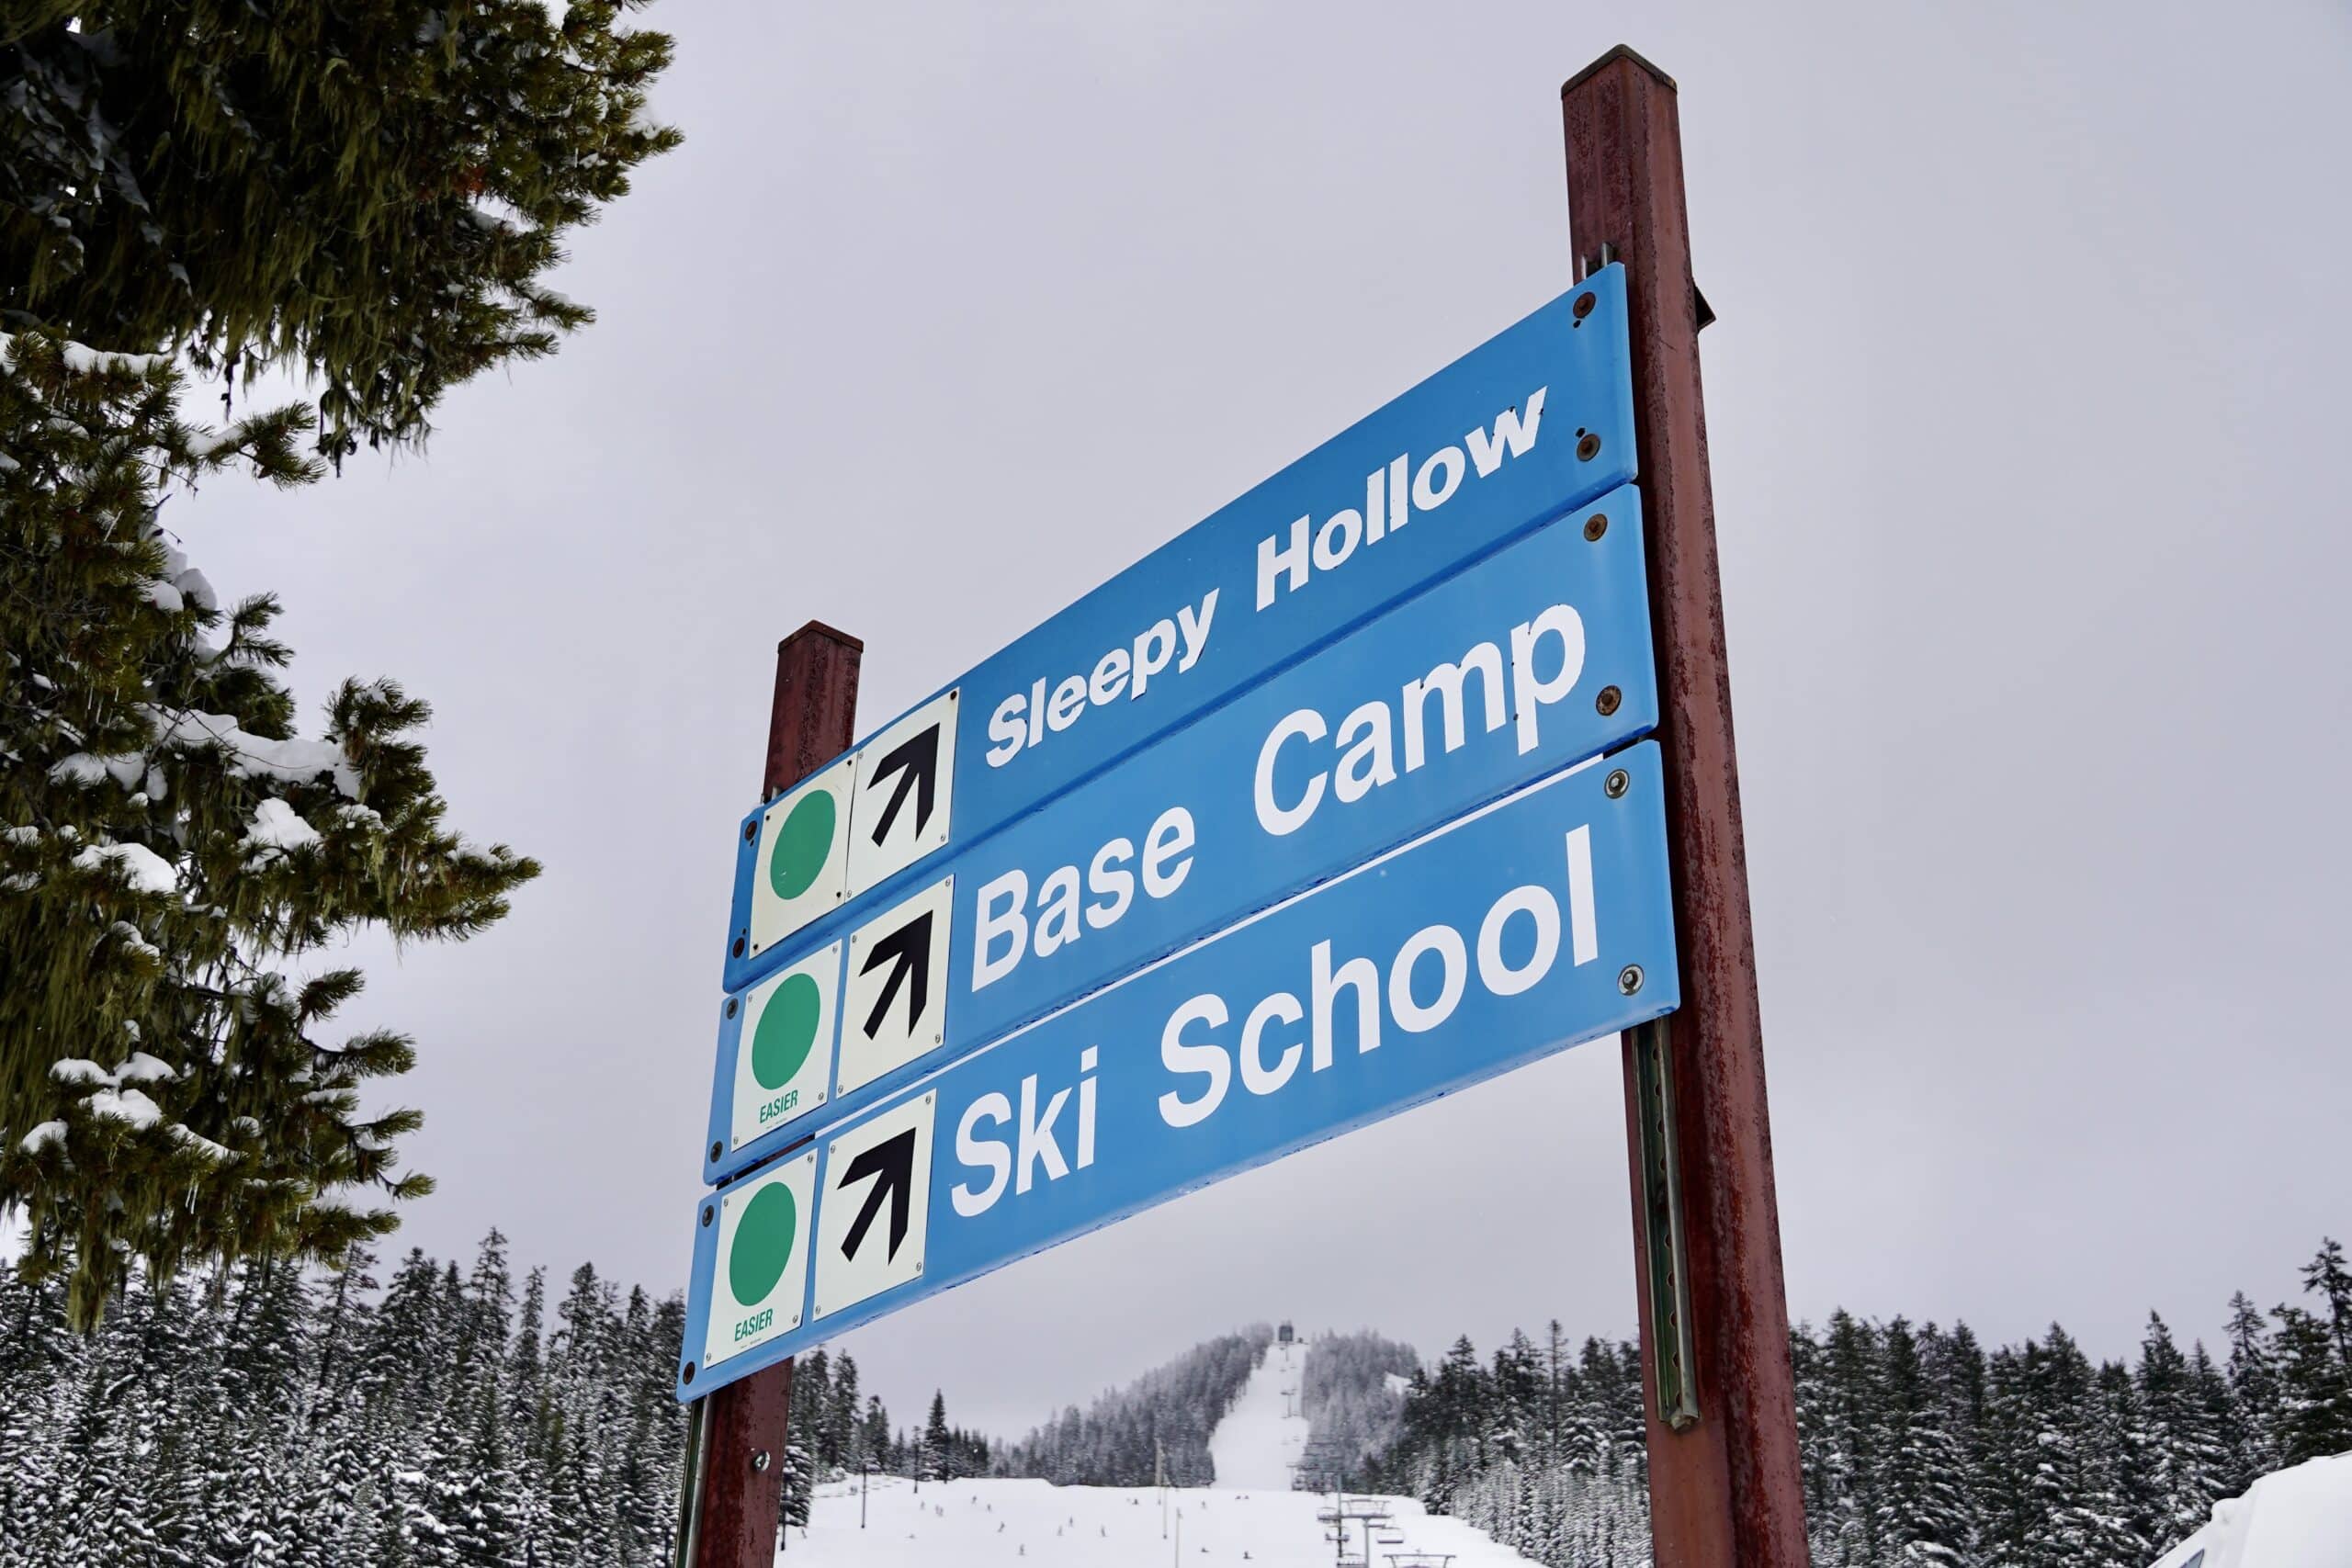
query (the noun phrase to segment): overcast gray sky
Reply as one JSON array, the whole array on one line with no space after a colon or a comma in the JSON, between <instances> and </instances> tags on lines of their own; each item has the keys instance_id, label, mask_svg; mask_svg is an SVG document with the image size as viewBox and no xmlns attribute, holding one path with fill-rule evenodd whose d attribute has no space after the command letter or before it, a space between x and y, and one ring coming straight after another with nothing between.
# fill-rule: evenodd
<instances>
[{"instance_id":1,"label":"overcast gray sky","mask_svg":"<svg viewBox=\"0 0 2352 1568\"><path fill-rule=\"evenodd\" d=\"M308 717L334 678L390 673L436 704L432 752L460 825L547 863L506 924L465 947L382 954L349 1021L417 1034L415 1162L441 1181L399 1238L447 1253L501 1225L523 1261L684 1284L736 818L755 798L775 639L813 616L865 638L864 719L877 722L1570 283L1557 85L1612 43L1631 42L1679 79L1698 275L1716 311L1705 367L1792 1312L1961 1317L2006 1340L2060 1318L2102 1353L2123 1351L2150 1307L2210 1337L2233 1288L2278 1301L2323 1233L2352 1230L2346 1131L2346 651L2345 157L2352 143L2352 23L2342 5L1330 5L807 6L672 0L647 14L680 39L658 106L689 138L579 245L560 286L602 312L558 357L453 396L430 451L287 498L223 481L174 510L192 556L228 594L278 590ZM1558 1315L1572 1332L1631 1333L1634 1316L1619 1061L1591 1046L1168 1206L845 1337L901 1420L941 1385L956 1418L1010 1433L1209 1334L1256 1317L1376 1327L1430 1349Z\"/></svg>"}]
</instances>

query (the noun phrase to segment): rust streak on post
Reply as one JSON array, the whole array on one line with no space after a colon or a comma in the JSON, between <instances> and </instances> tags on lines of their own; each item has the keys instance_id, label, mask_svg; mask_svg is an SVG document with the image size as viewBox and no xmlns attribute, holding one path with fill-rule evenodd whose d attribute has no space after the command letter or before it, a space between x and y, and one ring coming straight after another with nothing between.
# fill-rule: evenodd
<instances>
[{"instance_id":1,"label":"rust streak on post","mask_svg":"<svg viewBox=\"0 0 2352 1568\"><path fill-rule=\"evenodd\" d=\"M770 1568L775 1560L789 1432L792 1361L786 1359L707 1395L709 1408L693 1568ZM762 798L771 798L819 770L854 743L854 720L862 642L813 620L779 643Z\"/></svg>"},{"instance_id":2,"label":"rust streak on post","mask_svg":"<svg viewBox=\"0 0 2352 1568\"><path fill-rule=\"evenodd\" d=\"M1677 1568L1802 1568L1807 1552L1723 615L1697 346L1700 320L1690 255L1676 91L1672 80L1629 50L1616 49L1565 85L1562 96L1574 254L1582 271L1606 243L1626 265L1638 450L1662 706L1661 726L1683 1000L1668 1029L1700 1419L1679 1432L1658 1418L1643 1202L1633 1036L1626 1040L1626 1092L1633 1161L1655 1561Z\"/></svg>"}]
</instances>

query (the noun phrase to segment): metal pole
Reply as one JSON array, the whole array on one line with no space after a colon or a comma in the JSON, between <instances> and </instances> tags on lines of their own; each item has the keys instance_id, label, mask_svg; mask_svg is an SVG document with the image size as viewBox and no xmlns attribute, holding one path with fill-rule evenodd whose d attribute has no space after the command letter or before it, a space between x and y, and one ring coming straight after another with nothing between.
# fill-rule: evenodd
<instances>
[{"instance_id":1,"label":"metal pole","mask_svg":"<svg viewBox=\"0 0 2352 1568\"><path fill-rule=\"evenodd\" d=\"M787 1469L792 1361L788 1359L719 1389L696 1404L702 1467L684 1530L691 1568L772 1568L778 1546L782 1491ZM853 745L861 641L813 620L779 643L762 795L770 799L812 773Z\"/></svg>"},{"instance_id":2,"label":"metal pole","mask_svg":"<svg viewBox=\"0 0 2352 1568\"><path fill-rule=\"evenodd\" d=\"M860 1528L862 1531L866 1529L867 1508L867 1499L870 1483L870 1463L862 1457L861 1461L861 1487L860 1499L861 1503Z\"/></svg>"},{"instance_id":3,"label":"metal pole","mask_svg":"<svg viewBox=\"0 0 2352 1568\"><path fill-rule=\"evenodd\" d=\"M1646 1402L1654 1561L1679 1568L1803 1568L1807 1555L1753 946L1697 340L1712 316L1692 278L1675 83L1622 45L1565 84L1562 99L1573 252L1579 278L1610 258L1626 264L1637 445L1657 652L1682 1007L1660 1026L1628 1033L1623 1048L1644 1368L1655 1397Z\"/></svg>"}]
</instances>

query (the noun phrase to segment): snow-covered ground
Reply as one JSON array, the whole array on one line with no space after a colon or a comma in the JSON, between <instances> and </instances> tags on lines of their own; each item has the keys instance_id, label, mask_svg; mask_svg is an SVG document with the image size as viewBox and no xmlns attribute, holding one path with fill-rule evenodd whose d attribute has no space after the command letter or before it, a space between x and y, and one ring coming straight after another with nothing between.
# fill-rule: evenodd
<instances>
[{"instance_id":1,"label":"snow-covered ground","mask_svg":"<svg viewBox=\"0 0 2352 1568\"><path fill-rule=\"evenodd\" d=\"M2215 1503L2211 1523L2161 1558L2154 1568L2336 1568L2352 1562L2352 1452L2312 1461L2261 1477L2245 1496Z\"/></svg>"},{"instance_id":2,"label":"snow-covered ground","mask_svg":"<svg viewBox=\"0 0 2352 1568\"><path fill-rule=\"evenodd\" d=\"M1299 1459L1308 1435L1308 1422L1297 1413L1306 1346L1271 1344L1237 1399L1211 1435L1209 1449L1219 1489L1274 1491L1287 1490L1293 1480L1292 1465Z\"/></svg>"},{"instance_id":3,"label":"snow-covered ground","mask_svg":"<svg viewBox=\"0 0 2352 1568\"><path fill-rule=\"evenodd\" d=\"M1330 1495L1218 1487L1168 1490L1164 1538L1161 1494L1150 1489L1060 1487L1031 1480L971 1480L913 1485L898 1478L873 1478L865 1530L859 1529L859 1483L853 1480L819 1488L808 1530L792 1529L779 1568L947 1568L1018 1563L1023 1568L1141 1568L1161 1562L1175 1568L1333 1568L1335 1549L1316 1516L1331 1506ZM1526 1561L1459 1520L1430 1517L1410 1499L1382 1499L1395 1517L1374 1542L1373 1568L1387 1568L1387 1553L1453 1553L1452 1568L1532 1568ZM1361 1526L1351 1529L1347 1562L1363 1562Z\"/></svg>"}]
</instances>

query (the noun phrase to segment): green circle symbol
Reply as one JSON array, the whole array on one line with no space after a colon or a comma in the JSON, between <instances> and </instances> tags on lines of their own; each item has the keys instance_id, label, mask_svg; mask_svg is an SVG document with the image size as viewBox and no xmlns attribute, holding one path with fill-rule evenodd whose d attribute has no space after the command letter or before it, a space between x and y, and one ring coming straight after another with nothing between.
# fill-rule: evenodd
<instances>
[{"instance_id":1,"label":"green circle symbol","mask_svg":"<svg viewBox=\"0 0 2352 1568\"><path fill-rule=\"evenodd\" d=\"M758 1304L775 1289L792 1256L797 1235L797 1206L789 1186L780 1180L752 1195L735 1231L729 1258L729 1280L736 1300L748 1306Z\"/></svg>"},{"instance_id":2,"label":"green circle symbol","mask_svg":"<svg viewBox=\"0 0 2352 1568\"><path fill-rule=\"evenodd\" d=\"M836 806L830 790L813 790L793 807L774 839L768 867L771 885L777 897L790 900L803 895L814 883L829 858L835 826Z\"/></svg>"},{"instance_id":3,"label":"green circle symbol","mask_svg":"<svg viewBox=\"0 0 2352 1568\"><path fill-rule=\"evenodd\" d=\"M819 983L806 972L789 975L766 999L754 1031L751 1063L756 1080L764 1089L775 1091L791 1080L807 1062L816 1039L822 1011Z\"/></svg>"}]
</instances>

